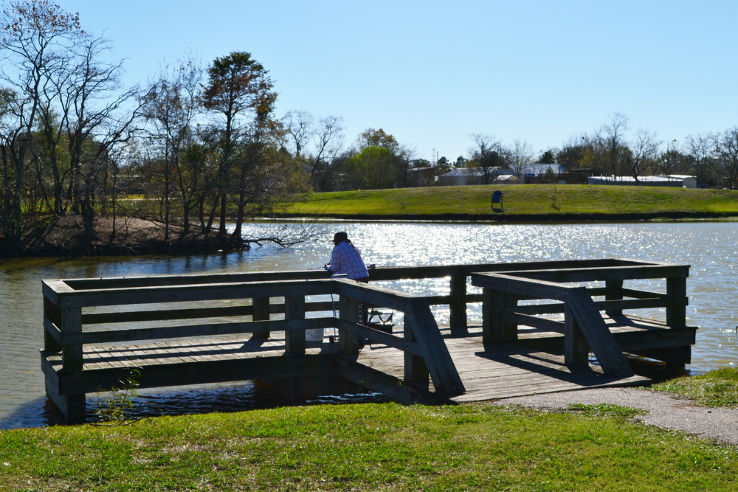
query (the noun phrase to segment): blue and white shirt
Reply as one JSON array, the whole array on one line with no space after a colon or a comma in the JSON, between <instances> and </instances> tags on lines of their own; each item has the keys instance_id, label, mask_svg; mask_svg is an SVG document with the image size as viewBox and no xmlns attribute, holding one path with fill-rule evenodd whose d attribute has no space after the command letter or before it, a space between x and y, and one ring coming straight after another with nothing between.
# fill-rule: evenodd
<instances>
[{"instance_id":1,"label":"blue and white shirt","mask_svg":"<svg viewBox=\"0 0 738 492\"><path fill-rule=\"evenodd\" d=\"M359 250L347 241L343 241L335 246L332 251L330 264L328 265L328 269L335 274L346 274L349 279L357 280L366 278L370 275L361 257Z\"/></svg>"}]
</instances>

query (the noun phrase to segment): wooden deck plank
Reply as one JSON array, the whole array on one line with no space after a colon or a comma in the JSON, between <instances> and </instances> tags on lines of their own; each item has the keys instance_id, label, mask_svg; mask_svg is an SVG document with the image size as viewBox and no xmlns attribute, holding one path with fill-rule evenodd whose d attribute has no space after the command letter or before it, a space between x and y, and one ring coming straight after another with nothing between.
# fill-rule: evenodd
<instances>
[{"instance_id":1,"label":"wooden deck plank","mask_svg":"<svg viewBox=\"0 0 738 492\"><path fill-rule=\"evenodd\" d=\"M458 402L467 401L480 401L543 393L613 385L629 385L647 382L647 378L637 377L619 379L605 376L595 372L572 373L564 363L563 357L547 353L530 351L519 346L509 345L500 345L497 351L489 353L484 352L481 336L462 338L446 338L445 340L452 358L458 370L466 389L465 393L451 399ZM401 354L391 357L382 349L376 349L371 353L367 353L366 348L359 355L358 361L396 377L402 377L403 364Z\"/></svg>"},{"instance_id":2,"label":"wooden deck plank","mask_svg":"<svg viewBox=\"0 0 738 492\"><path fill-rule=\"evenodd\" d=\"M83 352L83 371L92 369L93 370L102 367L104 363L101 360L99 363L99 357L94 347L87 347Z\"/></svg>"},{"instance_id":3,"label":"wooden deck plank","mask_svg":"<svg viewBox=\"0 0 738 492\"><path fill-rule=\"evenodd\" d=\"M198 362L198 357L197 359L189 349L190 345L186 341L176 348L164 342L158 342L157 346L161 347L164 352L168 354L173 353L178 354L177 360L183 363Z\"/></svg>"}]
</instances>

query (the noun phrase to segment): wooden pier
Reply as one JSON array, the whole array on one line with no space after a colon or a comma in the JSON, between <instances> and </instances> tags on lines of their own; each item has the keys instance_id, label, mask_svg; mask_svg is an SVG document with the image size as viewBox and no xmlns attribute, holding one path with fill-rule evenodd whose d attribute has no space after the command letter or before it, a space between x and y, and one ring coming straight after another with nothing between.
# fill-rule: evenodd
<instances>
[{"instance_id":1,"label":"wooden pier","mask_svg":"<svg viewBox=\"0 0 738 492\"><path fill-rule=\"evenodd\" d=\"M139 371L141 388L261 379L298 391L306 389L308 381L347 380L400 402L430 402L475 401L604 385L644 384L650 380L632 373L630 355L644 356L677 367L689 362L696 328L686 326L686 282L689 266L631 260L607 259L547 262L374 268L369 285L329 277L323 270L60 280L44 280L44 347L40 354L48 396L71 423L84 419L85 394L114 389L136 367ZM420 296L380 287L382 281L449 278L448 295ZM401 322L390 328L360 322L361 303L395 313ZM436 305L449 306L449 325L439 327L430 308ZM471 324L466 317L468 303L483 303L481 323ZM327 328L323 343L305 343L305 329ZM664 312L664 319L643 319L632 312L645 309ZM657 285L652 292L625 283ZM482 293L468 293L469 279Z\"/></svg>"}]
</instances>

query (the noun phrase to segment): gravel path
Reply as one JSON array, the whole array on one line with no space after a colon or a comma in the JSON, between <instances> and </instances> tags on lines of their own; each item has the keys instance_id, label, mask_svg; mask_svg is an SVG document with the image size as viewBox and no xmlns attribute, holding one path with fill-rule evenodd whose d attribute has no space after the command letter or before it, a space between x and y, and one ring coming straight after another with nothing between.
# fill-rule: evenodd
<instances>
[{"instance_id":1,"label":"gravel path","mask_svg":"<svg viewBox=\"0 0 738 492\"><path fill-rule=\"evenodd\" d=\"M591 405L604 403L648 410L648 414L636 416L635 418L645 424L679 431L732 444L738 445L738 409L698 407L688 400L670 394L635 388L600 388L594 389L535 395L499 400L493 403L501 406L518 405L539 409L564 409L575 403Z\"/></svg>"}]
</instances>

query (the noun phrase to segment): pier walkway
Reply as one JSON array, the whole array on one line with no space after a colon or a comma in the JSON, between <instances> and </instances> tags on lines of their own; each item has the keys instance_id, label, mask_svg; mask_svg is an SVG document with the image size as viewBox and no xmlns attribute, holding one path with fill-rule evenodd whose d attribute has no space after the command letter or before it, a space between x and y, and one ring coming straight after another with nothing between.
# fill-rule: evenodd
<instances>
[{"instance_id":1,"label":"pier walkway","mask_svg":"<svg viewBox=\"0 0 738 492\"><path fill-rule=\"evenodd\" d=\"M634 374L630 362L635 355L663 361L668 366L683 366L688 361L696 330L685 323L687 265L607 259L555 262L379 268L371 271L371 285L330 278L323 271L267 272L44 281L44 345L41 358L48 396L70 421L79 421L84 417L85 394L113 389L137 367L141 388L260 379L297 394L318 381L317 391L331 391L324 383L346 380L404 403L477 401L600 386L648 384L648 378ZM379 286L384 281L448 278L449 294L432 296L417 296ZM395 313L394 325L360 324L358 315L360 302ZM467 304L483 303L481 325L467 321ZM449 325L439 327L430 307L448 305ZM323 343L305 343L305 329L325 328ZM663 313L663 320L641 318L632 311ZM482 292L468 292L470 284Z\"/></svg>"}]
</instances>

